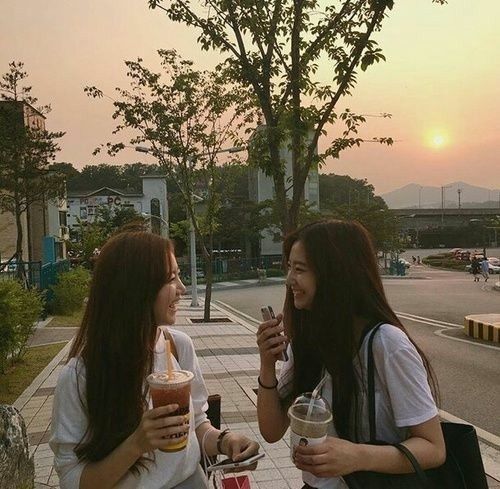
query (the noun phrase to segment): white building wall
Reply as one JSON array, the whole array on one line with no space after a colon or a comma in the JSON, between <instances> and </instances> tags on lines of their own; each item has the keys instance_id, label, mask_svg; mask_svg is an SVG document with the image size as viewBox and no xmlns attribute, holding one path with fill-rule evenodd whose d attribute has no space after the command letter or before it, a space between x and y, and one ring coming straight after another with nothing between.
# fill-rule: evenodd
<instances>
[{"instance_id":1,"label":"white building wall","mask_svg":"<svg viewBox=\"0 0 500 489\"><path fill-rule=\"evenodd\" d=\"M256 189L254 189L254 198L258 202L275 198L274 191L274 183L272 177L266 176L261 169L255 170L257 173ZM315 209L319 210L319 178L318 171L314 169L310 171L304 187L304 199ZM282 255L282 241L274 242L274 235L281 231L277 228L271 228L262 232L261 245L261 255ZM285 145L280 151L280 158L285 161L286 174L285 172L286 183L285 186L289 189L286 196L291 199L293 190L291 189L292 177L292 154L290 149Z\"/></svg>"},{"instance_id":2,"label":"white building wall","mask_svg":"<svg viewBox=\"0 0 500 489\"><path fill-rule=\"evenodd\" d=\"M159 200L161 217L167 224L168 220L168 210L166 181L165 177L157 176L147 176L142 178L143 193L139 194L129 195L122 195L117 191L110 189L102 195L81 196L75 195L68 197L68 211L67 220L69 228L75 228L78 223L78 218L84 222L93 222L98 206L104 206L119 207L124 206L133 207L138 214L151 214L151 200L155 198ZM168 226L165 225L161 227L162 231L162 235L168 235Z\"/></svg>"}]
</instances>

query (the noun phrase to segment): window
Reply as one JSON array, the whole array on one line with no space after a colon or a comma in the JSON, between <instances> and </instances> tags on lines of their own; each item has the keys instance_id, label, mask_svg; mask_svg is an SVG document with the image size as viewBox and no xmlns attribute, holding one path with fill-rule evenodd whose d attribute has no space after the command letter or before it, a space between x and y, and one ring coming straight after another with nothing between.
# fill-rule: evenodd
<instances>
[{"instance_id":1,"label":"window","mask_svg":"<svg viewBox=\"0 0 500 489\"><path fill-rule=\"evenodd\" d=\"M87 207L80 207L80 218L83 220L87 220Z\"/></svg>"},{"instance_id":2,"label":"window","mask_svg":"<svg viewBox=\"0 0 500 489\"><path fill-rule=\"evenodd\" d=\"M59 211L59 225L62 226L67 226L67 212L65 211Z\"/></svg>"}]
</instances>

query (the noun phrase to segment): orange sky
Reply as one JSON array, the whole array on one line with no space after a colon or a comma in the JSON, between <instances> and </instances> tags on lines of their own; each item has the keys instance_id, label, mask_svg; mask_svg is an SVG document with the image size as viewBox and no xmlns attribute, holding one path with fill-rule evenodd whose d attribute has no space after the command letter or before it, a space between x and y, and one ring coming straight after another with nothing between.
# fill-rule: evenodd
<instances>
[{"instance_id":1,"label":"orange sky","mask_svg":"<svg viewBox=\"0 0 500 489\"><path fill-rule=\"evenodd\" d=\"M378 39L388 61L358 76L359 83L352 98L344 104L361 113L391 112L393 119L371 119L363 131L363 136L390 136L400 141L391 148L371 144L344 153L340 160L329 161L323 170L367 179L382 193L412 182L438 186L458 180L490 188L500 188L500 66L499 57L500 35L497 25L500 14L500 2L496 0L450 0L447 6L433 5L430 0L398 0ZM94 157L90 153L99 144L110 140L113 126L110 104L89 99L83 93L84 85L94 84L111 94L115 86L125 86L123 60L142 56L153 68L156 62L155 50L159 48L175 48L184 56L193 59L199 68L210 68L218 61L214 53L202 53L197 45L195 32L170 22L161 12L148 10L146 0L92 0L73 2L65 0L36 1L1 0L0 33L0 73L7 72L9 60L21 60L30 74L29 82L41 103L52 103L53 110L48 118L48 129L67 131L58 160L72 162L76 167L109 160L104 156ZM111 161L116 164L139 161L140 155L130 150ZM330 66L321 66L319 76L325 80L329 78ZM434 139L442 145L438 148L428 145ZM319 144L326 145L328 138Z\"/></svg>"}]
</instances>

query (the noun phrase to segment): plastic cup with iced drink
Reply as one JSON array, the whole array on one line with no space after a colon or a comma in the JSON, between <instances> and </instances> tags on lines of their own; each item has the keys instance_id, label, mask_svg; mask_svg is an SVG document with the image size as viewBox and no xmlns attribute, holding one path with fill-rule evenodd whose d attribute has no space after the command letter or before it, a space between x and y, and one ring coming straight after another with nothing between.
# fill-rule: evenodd
<instances>
[{"instance_id":1,"label":"plastic cup with iced drink","mask_svg":"<svg viewBox=\"0 0 500 489\"><path fill-rule=\"evenodd\" d=\"M330 407L327 401L320 396L312 397L312 393L305 393L295 399L288 411L288 416L290 420L291 440L290 446L292 458L296 447L300 445L305 446L319 444L325 440L328 432L328 427L332 420L332 415Z\"/></svg>"},{"instance_id":2,"label":"plastic cup with iced drink","mask_svg":"<svg viewBox=\"0 0 500 489\"><path fill-rule=\"evenodd\" d=\"M168 416L185 416L186 422L189 423L190 417L190 405L191 383L194 376L192 372L181 370L173 370L169 378L168 372L156 372L149 375L147 379L154 408L171 404L178 404L179 408ZM179 433L178 435L172 435L171 438L179 438L178 443L170 443L160 450L166 452L176 452L182 450L186 447L188 437Z\"/></svg>"}]
</instances>

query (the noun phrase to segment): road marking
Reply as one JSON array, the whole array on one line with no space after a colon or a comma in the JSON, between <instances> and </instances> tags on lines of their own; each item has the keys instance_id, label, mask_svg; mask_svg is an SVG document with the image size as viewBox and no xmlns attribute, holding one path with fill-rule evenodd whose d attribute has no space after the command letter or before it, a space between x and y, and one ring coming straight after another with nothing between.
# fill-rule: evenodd
<instances>
[{"instance_id":1,"label":"road marking","mask_svg":"<svg viewBox=\"0 0 500 489\"><path fill-rule=\"evenodd\" d=\"M410 313L396 311L394 312L398 315L403 315L408 317L409 318L414 318L430 323L428 322L436 323L442 326L449 328L461 328L464 326L454 323L452 323L439 320L420 316L415 315Z\"/></svg>"},{"instance_id":2,"label":"road marking","mask_svg":"<svg viewBox=\"0 0 500 489\"><path fill-rule=\"evenodd\" d=\"M443 333L443 330L456 329L462 329L463 326L455 324L414 315L407 313L394 311L400 318L415 322L432 326L432 327L441 328L433 333L436 335L449 340L461 342L480 347L497 351L500 350L499 346L485 344L466 339L449 336Z\"/></svg>"}]
</instances>

